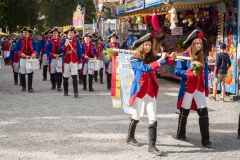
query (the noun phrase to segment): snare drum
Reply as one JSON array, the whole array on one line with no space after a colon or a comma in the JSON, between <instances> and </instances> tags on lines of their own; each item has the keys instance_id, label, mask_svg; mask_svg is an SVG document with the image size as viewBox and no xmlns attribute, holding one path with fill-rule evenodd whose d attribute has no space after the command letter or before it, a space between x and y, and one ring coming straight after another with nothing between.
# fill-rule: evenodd
<instances>
[{"instance_id":1,"label":"snare drum","mask_svg":"<svg viewBox=\"0 0 240 160\"><path fill-rule=\"evenodd\" d=\"M26 70L38 70L39 68L39 60L37 59L27 59L26 62Z\"/></svg>"},{"instance_id":2,"label":"snare drum","mask_svg":"<svg viewBox=\"0 0 240 160\"><path fill-rule=\"evenodd\" d=\"M100 60L89 60L88 63L88 70L90 70L99 71L100 69Z\"/></svg>"},{"instance_id":3,"label":"snare drum","mask_svg":"<svg viewBox=\"0 0 240 160\"><path fill-rule=\"evenodd\" d=\"M62 68L62 58L57 58L57 66L58 68Z\"/></svg>"}]
</instances>

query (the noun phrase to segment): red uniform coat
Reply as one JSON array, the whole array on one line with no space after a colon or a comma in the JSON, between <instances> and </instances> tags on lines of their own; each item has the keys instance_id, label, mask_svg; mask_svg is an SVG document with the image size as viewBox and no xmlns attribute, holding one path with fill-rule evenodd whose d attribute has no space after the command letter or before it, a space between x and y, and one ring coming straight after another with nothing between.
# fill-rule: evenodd
<instances>
[{"instance_id":1,"label":"red uniform coat","mask_svg":"<svg viewBox=\"0 0 240 160\"><path fill-rule=\"evenodd\" d=\"M24 59L27 57L21 57L22 52L23 53L27 56L31 56L35 54L36 56L36 51L34 50L34 46L33 44L34 42L32 38L30 37L26 38L22 36L23 37L19 38L17 43L16 48L19 58L20 57Z\"/></svg>"},{"instance_id":2,"label":"red uniform coat","mask_svg":"<svg viewBox=\"0 0 240 160\"><path fill-rule=\"evenodd\" d=\"M62 46L62 50L66 52L66 54L64 56L64 63L65 63L69 64L70 62L75 63L79 62L78 61L78 56L76 44L77 46L76 42L77 44L77 42L75 38L74 39L69 41L70 44L72 45L70 46L71 45L64 46L66 45L64 45ZM72 46L73 50L72 51L71 47ZM81 64L81 61L80 62Z\"/></svg>"},{"instance_id":3,"label":"red uniform coat","mask_svg":"<svg viewBox=\"0 0 240 160\"><path fill-rule=\"evenodd\" d=\"M96 57L95 53L94 52L94 47L93 49L94 46L91 41L88 46L85 42L82 44L83 48L82 46L82 51L83 55L82 56L84 60L84 63L88 63L88 59L85 58L86 55L87 57L90 50L90 55L91 53L92 57Z\"/></svg>"},{"instance_id":4,"label":"red uniform coat","mask_svg":"<svg viewBox=\"0 0 240 160\"><path fill-rule=\"evenodd\" d=\"M54 57L54 54L61 54L59 50L61 40L63 40L61 38L57 38L57 40L56 40L52 38L51 37L50 41L52 45L52 49L50 53L50 57L54 59L56 59L56 57ZM62 55L58 55L58 57L62 57Z\"/></svg>"},{"instance_id":5,"label":"red uniform coat","mask_svg":"<svg viewBox=\"0 0 240 160\"><path fill-rule=\"evenodd\" d=\"M102 60L102 59L103 45L101 44L97 44L96 42L95 47L97 58L98 60Z\"/></svg>"}]
</instances>

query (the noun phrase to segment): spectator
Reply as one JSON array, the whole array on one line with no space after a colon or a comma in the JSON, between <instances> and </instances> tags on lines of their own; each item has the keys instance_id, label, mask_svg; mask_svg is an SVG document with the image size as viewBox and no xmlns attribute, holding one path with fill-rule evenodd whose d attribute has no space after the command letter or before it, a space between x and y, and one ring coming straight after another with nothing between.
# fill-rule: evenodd
<instances>
[{"instance_id":1,"label":"spectator","mask_svg":"<svg viewBox=\"0 0 240 160\"><path fill-rule=\"evenodd\" d=\"M226 49L226 45L225 43L221 43L220 46L220 53L216 54L216 59L214 71L214 76L215 76L213 88L213 96L209 99L216 101L216 97L217 89L218 82L221 82L222 90L221 97L221 101L224 102L225 90L225 81L227 74L228 69L231 65L231 63L229 55L225 52L223 51Z\"/></svg>"},{"instance_id":2,"label":"spectator","mask_svg":"<svg viewBox=\"0 0 240 160\"><path fill-rule=\"evenodd\" d=\"M121 43L121 49L128 49L128 47L126 43L126 38L123 38L122 42Z\"/></svg>"}]
</instances>

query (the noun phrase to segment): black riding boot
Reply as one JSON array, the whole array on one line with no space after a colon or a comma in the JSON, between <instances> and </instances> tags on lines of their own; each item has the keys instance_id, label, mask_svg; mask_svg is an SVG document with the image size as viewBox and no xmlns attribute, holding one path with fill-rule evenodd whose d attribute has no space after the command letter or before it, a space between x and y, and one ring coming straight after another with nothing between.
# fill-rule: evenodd
<instances>
[{"instance_id":1,"label":"black riding boot","mask_svg":"<svg viewBox=\"0 0 240 160\"><path fill-rule=\"evenodd\" d=\"M87 80L86 82L87 77L86 79L87 75L83 75L83 90L87 91L87 82L86 84Z\"/></svg>"},{"instance_id":2,"label":"black riding boot","mask_svg":"<svg viewBox=\"0 0 240 160\"><path fill-rule=\"evenodd\" d=\"M79 71L78 69L79 80L79 84L82 85L83 83L83 76L80 69Z\"/></svg>"},{"instance_id":3,"label":"black riding boot","mask_svg":"<svg viewBox=\"0 0 240 160\"><path fill-rule=\"evenodd\" d=\"M18 73L14 72L14 84L17 85L18 85Z\"/></svg>"},{"instance_id":4,"label":"black riding boot","mask_svg":"<svg viewBox=\"0 0 240 160\"><path fill-rule=\"evenodd\" d=\"M98 82L98 71L94 71L94 78L95 82Z\"/></svg>"},{"instance_id":5,"label":"black riding boot","mask_svg":"<svg viewBox=\"0 0 240 160\"><path fill-rule=\"evenodd\" d=\"M103 68L101 68L99 72L100 79L100 83L103 84Z\"/></svg>"},{"instance_id":6,"label":"black riding boot","mask_svg":"<svg viewBox=\"0 0 240 160\"><path fill-rule=\"evenodd\" d=\"M187 118L189 114L190 110L191 109L188 109L180 108L180 112L179 116L178 125L177 136L175 137L179 140L183 140L184 141L186 140L186 136L185 133L186 135L186 130Z\"/></svg>"},{"instance_id":7,"label":"black riding boot","mask_svg":"<svg viewBox=\"0 0 240 160\"><path fill-rule=\"evenodd\" d=\"M7 60L7 65L9 65L9 57L7 57L6 62Z\"/></svg>"},{"instance_id":8,"label":"black riding boot","mask_svg":"<svg viewBox=\"0 0 240 160\"><path fill-rule=\"evenodd\" d=\"M22 82L21 75L19 72L19 74L20 86L22 86Z\"/></svg>"},{"instance_id":9,"label":"black riding boot","mask_svg":"<svg viewBox=\"0 0 240 160\"><path fill-rule=\"evenodd\" d=\"M57 74L53 73L54 74L50 73L50 79L52 86L51 90L55 90L56 88L56 75Z\"/></svg>"},{"instance_id":10,"label":"black riding boot","mask_svg":"<svg viewBox=\"0 0 240 160\"><path fill-rule=\"evenodd\" d=\"M111 74L107 73L107 89L110 90L111 88Z\"/></svg>"},{"instance_id":11,"label":"black riding boot","mask_svg":"<svg viewBox=\"0 0 240 160\"><path fill-rule=\"evenodd\" d=\"M64 92L64 96L69 96L68 91L68 78L63 77L63 84Z\"/></svg>"},{"instance_id":12,"label":"black riding boot","mask_svg":"<svg viewBox=\"0 0 240 160\"><path fill-rule=\"evenodd\" d=\"M26 78L25 74L20 74L21 76L21 80L22 88L22 92L25 92L26 90Z\"/></svg>"},{"instance_id":13,"label":"black riding boot","mask_svg":"<svg viewBox=\"0 0 240 160\"><path fill-rule=\"evenodd\" d=\"M161 152L157 149L155 145L157 138L157 122L156 120L153 124L149 124L148 131L149 138L149 142L148 151L158 156L161 156Z\"/></svg>"},{"instance_id":14,"label":"black riding boot","mask_svg":"<svg viewBox=\"0 0 240 160\"><path fill-rule=\"evenodd\" d=\"M92 86L93 85L93 81L94 75L89 75L91 74L88 75L89 81L89 90L90 92L94 92L95 91Z\"/></svg>"},{"instance_id":15,"label":"black riding boot","mask_svg":"<svg viewBox=\"0 0 240 160\"><path fill-rule=\"evenodd\" d=\"M47 67L49 66L43 66L43 81L46 81L47 79Z\"/></svg>"},{"instance_id":16,"label":"black riding boot","mask_svg":"<svg viewBox=\"0 0 240 160\"><path fill-rule=\"evenodd\" d=\"M72 75L73 83L74 93L74 97L78 97L79 96L78 89L78 84L77 75Z\"/></svg>"},{"instance_id":17,"label":"black riding boot","mask_svg":"<svg viewBox=\"0 0 240 160\"><path fill-rule=\"evenodd\" d=\"M211 142L209 140L210 137L209 132L209 125L208 110L207 108L200 108L202 109L198 109L197 112L199 116L199 122L200 130L202 138L201 142L204 147L210 148L211 146Z\"/></svg>"},{"instance_id":18,"label":"black riding boot","mask_svg":"<svg viewBox=\"0 0 240 160\"><path fill-rule=\"evenodd\" d=\"M57 89L60 93L62 90L61 86L62 84L62 73L56 73L57 81Z\"/></svg>"},{"instance_id":19,"label":"black riding boot","mask_svg":"<svg viewBox=\"0 0 240 160\"><path fill-rule=\"evenodd\" d=\"M32 87L33 77L33 73L26 74L28 75L28 92L33 93L34 91Z\"/></svg>"},{"instance_id":20,"label":"black riding boot","mask_svg":"<svg viewBox=\"0 0 240 160\"><path fill-rule=\"evenodd\" d=\"M135 120L131 118L130 117L130 122L129 126L128 133L126 140L128 144L135 146L139 146L139 144L135 138L135 132L137 124L138 122L139 124L139 120Z\"/></svg>"},{"instance_id":21,"label":"black riding boot","mask_svg":"<svg viewBox=\"0 0 240 160\"><path fill-rule=\"evenodd\" d=\"M5 67L7 64L7 58L4 58Z\"/></svg>"},{"instance_id":22,"label":"black riding boot","mask_svg":"<svg viewBox=\"0 0 240 160\"><path fill-rule=\"evenodd\" d=\"M238 139L240 139L240 115L239 113L239 117L238 128Z\"/></svg>"}]
</instances>

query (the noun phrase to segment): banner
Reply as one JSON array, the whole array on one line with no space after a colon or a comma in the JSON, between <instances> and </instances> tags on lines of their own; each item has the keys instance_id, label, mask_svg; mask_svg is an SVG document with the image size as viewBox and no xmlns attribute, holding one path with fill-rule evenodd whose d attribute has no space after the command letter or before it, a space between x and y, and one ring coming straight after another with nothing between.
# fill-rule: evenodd
<instances>
[{"instance_id":1,"label":"banner","mask_svg":"<svg viewBox=\"0 0 240 160\"><path fill-rule=\"evenodd\" d=\"M122 14L124 14L126 12L125 9L125 5L120 5L116 7L116 13L117 15Z\"/></svg>"},{"instance_id":2,"label":"banner","mask_svg":"<svg viewBox=\"0 0 240 160\"><path fill-rule=\"evenodd\" d=\"M80 4L79 3L76 9L76 11L74 11L73 16L73 26L77 28L85 27L84 26L84 18L85 8L82 8Z\"/></svg>"},{"instance_id":3,"label":"banner","mask_svg":"<svg viewBox=\"0 0 240 160\"><path fill-rule=\"evenodd\" d=\"M144 7L144 0L126 0L125 5L126 7L125 8L126 12L136 11L137 10L145 8Z\"/></svg>"},{"instance_id":4,"label":"banner","mask_svg":"<svg viewBox=\"0 0 240 160\"><path fill-rule=\"evenodd\" d=\"M111 87L111 95L114 109L115 108L121 108L121 100L120 93L121 95L120 86L120 79L119 72L118 61L118 57L116 56L112 56L112 70Z\"/></svg>"},{"instance_id":5,"label":"banner","mask_svg":"<svg viewBox=\"0 0 240 160\"><path fill-rule=\"evenodd\" d=\"M151 7L157 5L162 4L169 3L169 0L145 0L145 8ZM170 0L170 2L173 2L175 0Z\"/></svg>"},{"instance_id":6,"label":"banner","mask_svg":"<svg viewBox=\"0 0 240 160\"><path fill-rule=\"evenodd\" d=\"M130 114L132 113L131 109L129 105L130 93L132 85L132 81L134 77L133 71L130 62L128 60L131 56L130 54L120 53L119 54L119 69L121 80L121 93L122 109L123 109L125 113Z\"/></svg>"}]
</instances>

